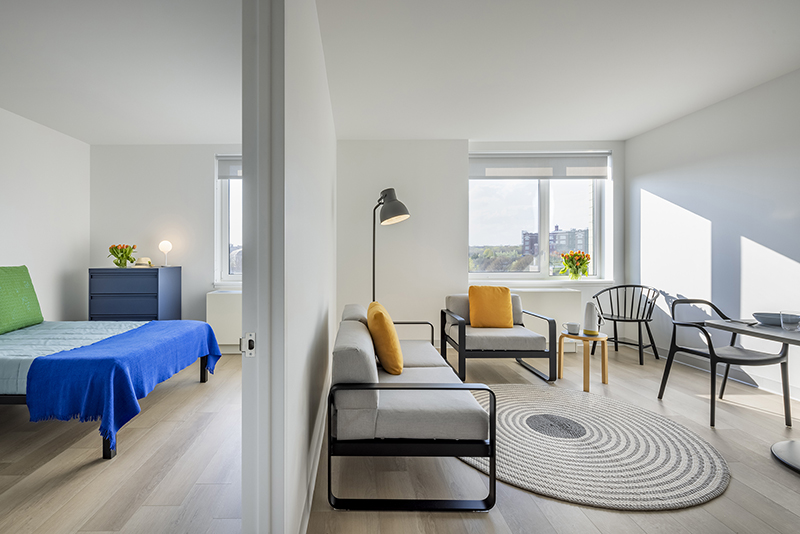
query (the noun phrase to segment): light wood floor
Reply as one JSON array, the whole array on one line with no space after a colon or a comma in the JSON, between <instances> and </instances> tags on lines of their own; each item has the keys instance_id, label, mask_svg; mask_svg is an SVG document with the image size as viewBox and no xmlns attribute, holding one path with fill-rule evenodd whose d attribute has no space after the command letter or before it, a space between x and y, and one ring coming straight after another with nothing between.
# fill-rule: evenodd
<instances>
[{"instance_id":1,"label":"light wood floor","mask_svg":"<svg viewBox=\"0 0 800 534\"><path fill-rule=\"evenodd\" d=\"M30 424L27 406L0 406L0 534L24 533L53 534L82 532L165 533L237 533L241 531L241 357L224 355L206 384L199 383L199 367L196 363L162 384L141 401L142 411L118 433L118 457L103 461L98 423L50 421Z\"/></svg>"},{"instance_id":2,"label":"light wood floor","mask_svg":"<svg viewBox=\"0 0 800 534\"><path fill-rule=\"evenodd\" d=\"M732 473L732 481L723 495L699 507L669 512L624 513L574 505L541 496L498 482L497 506L488 513L441 513L361 512L334 511L327 503L327 466L324 452L321 458L308 533L405 533L687 533L796 533L800 532L800 474L790 471L771 457L769 446L774 442L789 438L800 439L800 427L793 429L784 426L781 397L730 381L725 400L717 403L717 427L708 427L709 407L708 402L709 374L680 365L674 365L663 402L656 399L665 360L655 361L650 354L640 367L636 351L621 347L619 353L609 349L609 385L601 384L599 354L592 359L591 392L622 400L661 414L693 430L717 448L725 458ZM333 482L336 494L341 497L444 498L482 498L486 493L486 477L455 459L335 458ZM545 384L511 360L469 360L467 382ZM582 390L582 355L567 353L563 378L552 387ZM800 425L800 402L793 403L796 424Z\"/></svg>"}]
</instances>

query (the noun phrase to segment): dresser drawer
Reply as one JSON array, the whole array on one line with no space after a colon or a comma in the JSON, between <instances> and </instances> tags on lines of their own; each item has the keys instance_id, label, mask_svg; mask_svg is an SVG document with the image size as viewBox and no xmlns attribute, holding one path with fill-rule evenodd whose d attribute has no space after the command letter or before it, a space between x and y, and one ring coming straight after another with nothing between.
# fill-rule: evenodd
<instances>
[{"instance_id":1,"label":"dresser drawer","mask_svg":"<svg viewBox=\"0 0 800 534\"><path fill-rule=\"evenodd\" d=\"M132 269L128 272L115 272L114 274L96 273L91 273L89 284L89 291L91 295L104 294L158 294L158 280L157 271L150 272L138 269Z\"/></svg>"},{"instance_id":2,"label":"dresser drawer","mask_svg":"<svg viewBox=\"0 0 800 534\"><path fill-rule=\"evenodd\" d=\"M89 314L94 317L115 315L118 316L151 316L156 317L158 314L158 300L156 295L131 295L107 296L91 295L89 305Z\"/></svg>"}]
</instances>

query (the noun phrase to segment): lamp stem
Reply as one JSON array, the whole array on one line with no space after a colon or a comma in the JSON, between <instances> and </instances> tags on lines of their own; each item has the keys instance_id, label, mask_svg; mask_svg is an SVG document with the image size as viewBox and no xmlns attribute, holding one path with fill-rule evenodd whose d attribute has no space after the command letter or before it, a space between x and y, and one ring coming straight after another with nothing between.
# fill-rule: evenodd
<instances>
[{"instance_id":1,"label":"lamp stem","mask_svg":"<svg viewBox=\"0 0 800 534\"><path fill-rule=\"evenodd\" d=\"M379 200L373 210L372 219L372 225L373 229L372 236L372 302L376 301L375 293L375 289L376 255L375 251L376 241L376 227L375 218L378 207L383 203Z\"/></svg>"}]
</instances>

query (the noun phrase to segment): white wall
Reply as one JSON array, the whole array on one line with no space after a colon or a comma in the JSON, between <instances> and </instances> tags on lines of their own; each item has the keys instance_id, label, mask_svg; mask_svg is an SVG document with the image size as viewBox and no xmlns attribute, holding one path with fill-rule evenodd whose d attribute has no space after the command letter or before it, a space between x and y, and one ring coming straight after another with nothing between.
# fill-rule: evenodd
<instances>
[{"instance_id":1,"label":"white wall","mask_svg":"<svg viewBox=\"0 0 800 534\"><path fill-rule=\"evenodd\" d=\"M118 243L137 244L137 257L149 256L154 265L163 265L164 257L157 245L164 239L172 241L173 249L168 256L169 265L182 265L182 319L205 320L205 294L213 289L214 275L214 234L215 154L241 154L241 145L93 145L91 149L91 251L89 258L91 267L113 267L112 258L107 258L109 245Z\"/></svg>"},{"instance_id":2,"label":"white wall","mask_svg":"<svg viewBox=\"0 0 800 534\"><path fill-rule=\"evenodd\" d=\"M0 217L0 266L23 265L28 266L45 320L86 320L88 311L89 197L90 151L89 145L7 111L0 109Z\"/></svg>"},{"instance_id":3,"label":"white wall","mask_svg":"<svg viewBox=\"0 0 800 534\"><path fill-rule=\"evenodd\" d=\"M323 436L330 356L335 331L336 251L336 137L315 0L286 2L285 125L285 294L286 370L284 454L286 519L284 533L304 532L311 506L313 488Z\"/></svg>"},{"instance_id":4,"label":"white wall","mask_svg":"<svg viewBox=\"0 0 800 534\"><path fill-rule=\"evenodd\" d=\"M630 281L653 285L664 291L668 297L710 298L730 316L748 318L755 311L775 311L800 308L800 145L800 69L627 141L628 209L627 259ZM744 368L761 387L779 392L778 366ZM666 301L662 300L654 331L658 347L668 348L671 330ZM800 366L789 364L795 398L800 398ZM748 341L747 345L775 352L777 346ZM790 360L800 355L798 348L792 347Z\"/></svg>"},{"instance_id":5,"label":"white wall","mask_svg":"<svg viewBox=\"0 0 800 534\"><path fill-rule=\"evenodd\" d=\"M245 198L245 244L243 292L244 328L257 334L256 356L243 361L243 532L305 533L324 430L331 343L334 331L336 226L336 138L315 1L249 0L244 1L243 155Z\"/></svg>"},{"instance_id":6,"label":"white wall","mask_svg":"<svg viewBox=\"0 0 800 534\"><path fill-rule=\"evenodd\" d=\"M338 147L337 225L338 230L337 261L337 320L345 304L358 303L367 306L371 300L372 262L372 211L383 189L392 187L412 215L406 221L388 226L377 225L376 254L376 299L385 305L394 320L426 320L436 325L438 339L439 310L444 307L445 295L467 291L468 161L468 144L466 140L426 141L371 141L339 140ZM430 332L424 327L402 327L401 336L426 339Z\"/></svg>"}]
</instances>

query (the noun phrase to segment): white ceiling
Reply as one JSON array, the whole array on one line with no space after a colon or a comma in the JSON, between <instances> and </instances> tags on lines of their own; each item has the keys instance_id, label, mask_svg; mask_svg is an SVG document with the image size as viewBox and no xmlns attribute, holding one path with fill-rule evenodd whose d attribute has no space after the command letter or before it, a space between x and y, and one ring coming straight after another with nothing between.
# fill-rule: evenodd
<instances>
[{"instance_id":1,"label":"white ceiling","mask_svg":"<svg viewBox=\"0 0 800 534\"><path fill-rule=\"evenodd\" d=\"M91 144L196 144L241 143L241 0L0 0L0 107Z\"/></svg>"},{"instance_id":2,"label":"white ceiling","mask_svg":"<svg viewBox=\"0 0 800 534\"><path fill-rule=\"evenodd\" d=\"M791 71L800 68L800 1L788 0L317 0L337 134L342 139L420 139L453 138L477 140L619 140L628 138ZM241 143L241 0L0 0L0 107L92 144L192 144Z\"/></svg>"},{"instance_id":3,"label":"white ceiling","mask_svg":"<svg viewBox=\"0 0 800 534\"><path fill-rule=\"evenodd\" d=\"M340 139L398 138L464 138L474 140L624 140L784 74L800 68L800 1L790 0L317 0L337 134Z\"/></svg>"}]
</instances>

